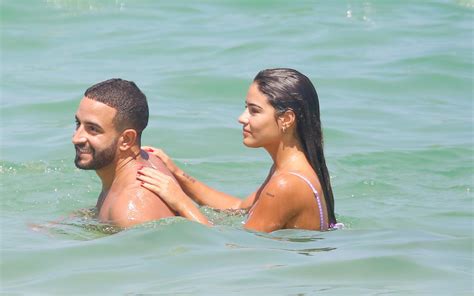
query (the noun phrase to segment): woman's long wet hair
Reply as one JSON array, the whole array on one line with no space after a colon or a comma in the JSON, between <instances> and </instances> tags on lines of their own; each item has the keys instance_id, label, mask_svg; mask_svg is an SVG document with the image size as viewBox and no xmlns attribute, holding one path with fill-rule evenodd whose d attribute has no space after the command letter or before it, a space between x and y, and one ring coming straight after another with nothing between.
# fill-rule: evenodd
<instances>
[{"instance_id":1,"label":"woman's long wet hair","mask_svg":"<svg viewBox=\"0 0 474 296\"><path fill-rule=\"evenodd\" d=\"M304 150L305 155L317 175L324 193L330 225L336 223L334 208L334 199L329 174L325 160L323 149L323 138L320 117L319 102L317 93L315 88L308 77L295 70L286 68L279 68L275 69L268 69L260 71L253 80L257 84L260 91L267 96L269 102L276 110L276 116L280 115L291 109L295 113L296 119L297 136Z\"/></svg>"}]
</instances>

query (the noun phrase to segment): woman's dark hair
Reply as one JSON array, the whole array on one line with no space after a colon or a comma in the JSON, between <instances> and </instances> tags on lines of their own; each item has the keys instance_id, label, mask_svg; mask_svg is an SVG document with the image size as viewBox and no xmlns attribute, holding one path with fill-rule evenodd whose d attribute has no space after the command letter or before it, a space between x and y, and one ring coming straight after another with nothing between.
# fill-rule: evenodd
<instances>
[{"instance_id":1,"label":"woman's dark hair","mask_svg":"<svg viewBox=\"0 0 474 296\"><path fill-rule=\"evenodd\" d=\"M323 138L320 117L319 102L317 93L315 88L308 77L295 70L286 68L279 68L275 69L268 69L260 71L254 79L260 91L267 96L269 102L276 110L276 114L279 115L291 109L295 114L296 118L297 135L304 150L304 153L318 177L323 190L328 212L329 224L335 224L334 199L329 174L325 160L323 149Z\"/></svg>"}]
</instances>

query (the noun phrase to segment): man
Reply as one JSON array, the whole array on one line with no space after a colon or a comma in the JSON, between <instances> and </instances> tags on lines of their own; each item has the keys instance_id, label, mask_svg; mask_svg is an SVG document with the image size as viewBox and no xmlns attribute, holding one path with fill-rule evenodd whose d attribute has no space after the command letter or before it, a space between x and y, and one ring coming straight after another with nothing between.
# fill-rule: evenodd
<instances>
[{"instance_id":1,"label":"man","mask_svg":"<svg viewBox=\"0 0 474 296\"><path fill-rule=\"evenodd\" d=\"M75 164L78 168L86 170L95 170L102 182L102 189L97 202L98 217L100 221L113 224L122 227L128 227L145 222L176 215L160 197L141 186L141 182L136 179L137 170L143 167L153 167L168 175L173 176L160 159L140 149L141 145L141 134L147 125L149 113L146 97L133 82L120 79L111 79L99 83L87 89L76 113L76 129L72 139L76 151Z\"/></svg>"}]
</instances>

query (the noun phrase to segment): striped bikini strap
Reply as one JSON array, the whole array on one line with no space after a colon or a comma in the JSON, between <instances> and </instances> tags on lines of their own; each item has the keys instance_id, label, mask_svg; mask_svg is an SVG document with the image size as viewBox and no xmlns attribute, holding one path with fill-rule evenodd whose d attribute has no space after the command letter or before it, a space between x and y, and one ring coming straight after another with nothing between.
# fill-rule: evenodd
<instances>
[{"instance_id":1,"label":"striped bikini strap","mask_svg":"<svg viewBox=\"0 0 474 296\"><path fill-rule=\"evenodd\" d=\"M305 181L311 188L315 196L318 206L320 214L320 224L321 230L324 230L325 229L325 225L324 212L322 208L322 206L319 195L316 189L310 181L304 176L295 172L288 172L291 174L299 177Z\"/></svg>"}]
</instances>

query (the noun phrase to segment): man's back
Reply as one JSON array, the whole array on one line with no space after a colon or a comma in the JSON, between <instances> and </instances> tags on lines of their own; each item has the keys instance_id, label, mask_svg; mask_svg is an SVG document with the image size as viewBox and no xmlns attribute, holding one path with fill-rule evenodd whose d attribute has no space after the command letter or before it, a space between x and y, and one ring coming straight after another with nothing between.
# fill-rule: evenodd
<instances>
[{"instance_id":1,"label":"man's back","mask_svg":"<svg viewBox=\"0 0 474 296\"><path fill-rule=\"evenodd\" d=\"M168 175L173 176L160 159L142 150L139 157L135 160L130 162L117 172L109 192L102 192L97 205L99 212L98 217L100 221L113 224L122 227L130 227L142 223L176 215L159 196L146 189L141 186L141 182L136 179L137 170L143 167L152 167Z\"/></svg>"}]
</instances>

